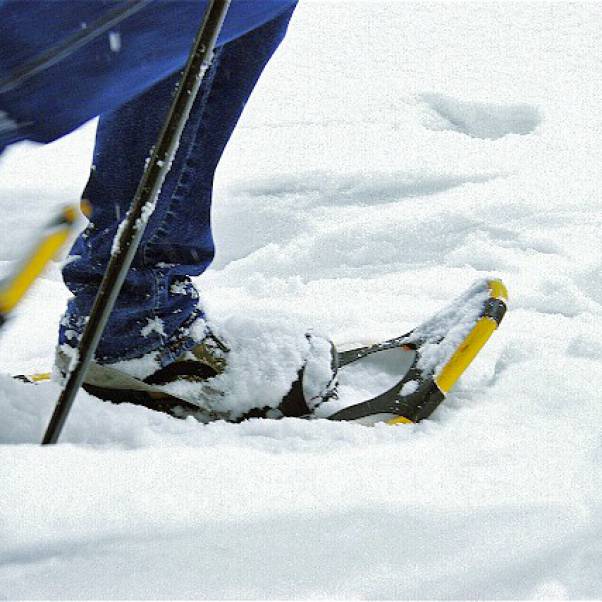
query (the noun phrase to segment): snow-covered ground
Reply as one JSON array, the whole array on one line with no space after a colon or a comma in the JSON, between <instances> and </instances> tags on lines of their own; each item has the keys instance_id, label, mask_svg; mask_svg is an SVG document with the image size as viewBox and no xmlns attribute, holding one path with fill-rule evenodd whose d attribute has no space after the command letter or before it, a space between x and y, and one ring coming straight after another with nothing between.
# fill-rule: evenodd
<instances>
[{"instance_id":1,"label":"snow-covered ground","mask_svg":"<svg viewBox=\"0 0 602 602\"><path fill-rule=\"evenodd\" d=\"M199 280L206 306L220 320L238 314L311 324L344 345L398 336L434 312L478 278L497 274L508 284L512 303L503 324L443 406L429 420L415 426L369 428L351 424L292 420L203 425L171 419L138 407L104 405L81 393L56 448L37 447L59 390L54 384L26 388L7 375L48 368L52 360L56 325L66 297L56 265L34 289L0 339L0 599L207 598L602 598L602 203L602 116L599 106L602 65L599 49L602 8L598 3L489 3L333 2L302 0L288 37L257 88L219 169L214 215L218 252L213 268ZM87 175L94 126L44 149L21 144L0 161L1 248L2 270L20 254L19 240L57 204L77 198Z\"/></svg>"}]
</instances>

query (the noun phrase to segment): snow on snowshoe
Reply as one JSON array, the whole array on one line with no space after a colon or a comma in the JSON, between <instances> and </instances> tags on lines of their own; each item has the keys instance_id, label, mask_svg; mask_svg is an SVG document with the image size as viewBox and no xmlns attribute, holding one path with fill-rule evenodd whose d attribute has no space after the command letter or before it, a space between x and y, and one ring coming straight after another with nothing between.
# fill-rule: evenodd
<instances>
[{"instance_id":1,"label":"snow on snowshoe","mask_svg":"<svg viewBox=\"0 0 602 602\"><path fill-rule=\"evenodd\" d=\"M136 359L107 364L91 362L82 385L85 391L100 399L115 403L133 403L180 418L191 416L202 422L221 420L236 422L253 417L264 418L298 417L310 415L315 408L334 393L337 362L335 346L327 339L318 335L283 327L278 332L278 341L262 326L262 322L242 319L243 329L238 338L218 336L205 324L205 333L201 342L169 365L161 368L153 352ZM58 380L64 381L77 350L62 344L57 350L55 365ZM51 374L18 377L33 383L49 379Z\"/></svg>"},{"instance_id":2,"label":"snow on snowshoe","mask_svg":"<svg viewBox=\"0 0 602 602\"><path fill-rule=\"evenodd\" d=\"M354 421L368 426L382 421L391 424L414 423L429 417L449 392L500 323L506 310L507 290L500 280L484 280L476 283L445 308L407 334L379 343L338 352L328 339L311 334L304 335L307 342L306 354L298 371L275 403L252 403L235 410L233 405L222 404L218 378L224 374L230 351L228 347L210 331L202 343L178 361L143 378L127 374L113 366L92 363L83 386L88 393L103 400L115 403L133 403L180 418L192 416L203 423L220 419L236 422L251 418L280 418L285 416L305 418L325 418L338 421ZM384 372L386 367L393 382L386 390L367 399L346 404L343 392L350 375L356 379L366 380L368 372ZM50 373L16 377L29 382L42 382L51 378ZM65 373L68 368L69 357L58 355L58 367ZM208 402L202 402L191 383L201 386ZM254 385L260 387L267 383L258 380Z\"/></svg>"}]
</instances>

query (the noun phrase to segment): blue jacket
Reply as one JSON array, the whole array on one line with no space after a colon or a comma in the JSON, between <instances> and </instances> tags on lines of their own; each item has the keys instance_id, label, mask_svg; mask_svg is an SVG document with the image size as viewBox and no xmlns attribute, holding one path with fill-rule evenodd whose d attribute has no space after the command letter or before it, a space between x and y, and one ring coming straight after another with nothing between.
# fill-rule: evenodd
<instances>
[{"instance_id":1,"label":"blue jacket","mask_svg":"<svg viewBox=\"0 0 602 602\"><path fill-rule=\"evenodd\" d=\"M118 107L182 67L185 62L206 7L206 0L0 0L0 149L13 142L25 139L46 142L59 138L95 116ZM233 0L218 42L224 44L264 24L296 4L296 0Z\"/></svg>"}]
</instances>

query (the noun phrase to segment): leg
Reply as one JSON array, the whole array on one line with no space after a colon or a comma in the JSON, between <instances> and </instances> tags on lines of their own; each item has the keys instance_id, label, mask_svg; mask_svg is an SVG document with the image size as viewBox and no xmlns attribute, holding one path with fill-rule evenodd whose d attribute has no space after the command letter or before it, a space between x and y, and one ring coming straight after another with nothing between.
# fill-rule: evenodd
<instances>
[{"instance_id":1,"label":"leg","mask_svg":"<svg viewBox=\"0 0 602 602\"><path fill-rule=\"evenodd\" d=\"M184 132L177 156L161 192L158 203L97 352L97 360L105 364L138 357L160 349L160 365L168 365L198 341L194 331L203 313L197 306L198 295L189 277L200 274L209 264L214 253L209 220L213 175L219 159L252 90L264 67L284 36L292 11L291 8L272 21L223 46L217 53L215 62L206 77ZM93 208L89 225L72 248L71 259L64 268L64 278L73 295L61 324L59 340L60 345L75 345L105 269L114 235L135 191L148 150L154 141L168 105L174 80L172 76L116 111L102 117L99 125L92 172L84 194Z\"/></svg>"}]
</instances>

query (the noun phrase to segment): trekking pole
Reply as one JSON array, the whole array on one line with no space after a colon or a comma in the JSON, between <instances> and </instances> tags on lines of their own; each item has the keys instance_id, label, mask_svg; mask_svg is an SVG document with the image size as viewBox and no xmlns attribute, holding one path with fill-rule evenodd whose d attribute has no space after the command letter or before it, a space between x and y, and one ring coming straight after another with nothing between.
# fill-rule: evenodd
<instances>
[{"instance_id":1,"label":"trekking pole","mask_svg":"<svg viewBox=\"0 0 602 602\"><path fill-rule=\"evenodd\" d=\"M172 103L157 141L152 149L130 208L118 231L109 262L99 288L79 344L77 353L72 361L66 384L57 401L56 406L41 444L53 444L57 441L77 393L83 382L86 373L144 232L148 220L155 206L161 187L170 168L184 128L202 80L213 59L214 48L231 0L209 0L202 23L196 37L189 57L176 89Z\"/></svg>"}]
</instances>

